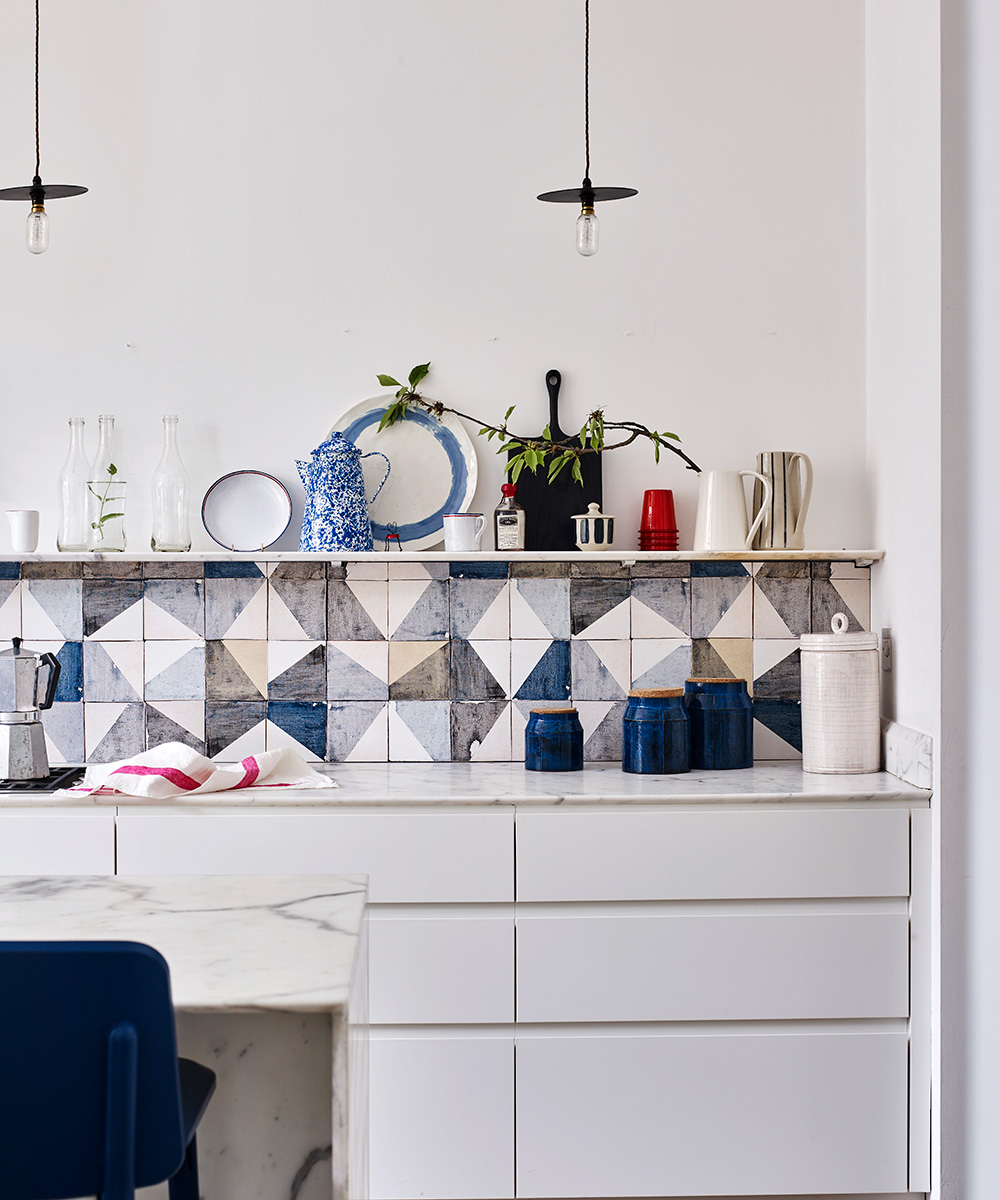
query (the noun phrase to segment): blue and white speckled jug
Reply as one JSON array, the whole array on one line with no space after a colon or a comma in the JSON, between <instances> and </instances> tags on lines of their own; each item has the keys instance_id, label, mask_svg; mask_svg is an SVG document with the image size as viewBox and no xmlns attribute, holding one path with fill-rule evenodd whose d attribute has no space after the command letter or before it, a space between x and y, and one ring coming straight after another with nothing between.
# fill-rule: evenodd
<instances>
[{"instance_id":1,"label":"blue and white speckled jug","mask_svg":"<svg viewBox=\"0 0 1000 1200\"><path fill-rule=\"evenodd\" d=\"M298 461L297 465L306 495L299 549L303 551L324 552L356 552L373 550L373 541L368 508L387 480L391 466L385 455L378 452L362 453L355 444L335 430L313 451L310 462ZM366 500L361 460L374 454L384 458L387 464L385 474L370 501Z\"/></svg>"}]
</instances>

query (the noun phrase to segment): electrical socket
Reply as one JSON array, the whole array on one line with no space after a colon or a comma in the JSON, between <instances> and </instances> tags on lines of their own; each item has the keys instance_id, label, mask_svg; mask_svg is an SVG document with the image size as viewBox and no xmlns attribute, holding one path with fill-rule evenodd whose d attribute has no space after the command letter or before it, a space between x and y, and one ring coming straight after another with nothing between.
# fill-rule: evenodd
<instances>
[{"instance_id":1,"label":"electrical socket","mask_svg":"<svg viewBox=\"0 0 1000 1200\"><path fill-rule=\"evenodd\" d=\"M883 672L888 673L892 671L893 650L892 641L892 633L891 628L883 628L881 631L881 644L880 659Z\"/></svg>"}]
</instances>

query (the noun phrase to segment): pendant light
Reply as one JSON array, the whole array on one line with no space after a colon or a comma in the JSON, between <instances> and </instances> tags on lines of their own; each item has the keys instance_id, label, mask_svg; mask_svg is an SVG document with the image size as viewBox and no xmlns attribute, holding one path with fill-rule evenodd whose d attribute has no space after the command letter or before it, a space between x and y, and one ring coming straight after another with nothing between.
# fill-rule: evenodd
<instances>
[{"instance_id":1,"label":"pendant light","mask_svg":"<svg viewBox=\"0 0 1000 1200\"><path fill-rule=\"evenodd\" d=\"M39 100L39 0L35 0L35 147L36 151L35 174L31 186L0 189L0 200L22 201L29 200L31 205L26 232L27 249L33 254L41 254L48 248L49 234L49 219L44 207L46 199L69 197L85 193L88 189L84 186L43 184L40 175Z\"/></svg>"},{"instance_id":2,"label":"pendant light","mask_svg":"<svg viewBox=\"0 0 1000 1200\"><path fill-rule=\"evenodd\" d=\"M578 253L584 256L591 256L598 251L599 226L594 207L596 202L625 198L637 195L637 189L620 187L593 187L590 177L589 111L589 12L590 0L585 0L585 172L581 187L552 191L541 194L536 198L541 201L559 203L578 203L582 208L576 224L576 248Z\"/></svg>"}]
</instances>

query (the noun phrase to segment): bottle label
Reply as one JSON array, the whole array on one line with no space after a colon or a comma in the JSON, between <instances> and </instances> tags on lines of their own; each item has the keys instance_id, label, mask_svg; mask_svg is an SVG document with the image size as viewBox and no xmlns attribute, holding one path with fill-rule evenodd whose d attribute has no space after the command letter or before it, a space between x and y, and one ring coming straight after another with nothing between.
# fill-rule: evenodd
<instances>
[{"instance_id":1,"label":"bottle label","mask_svg":"<svg viewBox=\"0 0 1000 1200\"><path fill-rule=\"evenodd\" d=\"M497 548L501 550L512 550L521 548L520 527L520 519L518 514L498 514L496 518Z\"/></svg>"}]
</instances>

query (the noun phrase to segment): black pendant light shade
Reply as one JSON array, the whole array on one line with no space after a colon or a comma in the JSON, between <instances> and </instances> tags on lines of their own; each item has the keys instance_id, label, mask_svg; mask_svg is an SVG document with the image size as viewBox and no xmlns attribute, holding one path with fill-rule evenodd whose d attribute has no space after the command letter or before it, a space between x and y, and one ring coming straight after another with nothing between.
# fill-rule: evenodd
<instances>
[{"instance_id":1,"label":"black pendant light shade","mask_svg":"<svg viewBox=\"0 0 1000 1200\"><path fill-rule=\"evenodd\" d=\"M596 253L598 245L598 225L594 210L595 203L631 197L638 194L637 189L624 187L593 187L590 177L589 113L589 0L585 0L585 172L582 184L578 187L550 191L538 195L537 199L544 202L580 204L581 212L577 224L577 250L581 255L590 256Z\"/></svg>"},{"instance_id":2,"label":"black pendant light shade","mask_svg":"<svg viewBox=\"0 0 1000 1200\"><path fill-rule=\"evenodd\" d=\"M48 219L44 208L45 200L81 195L89 190L84 186L61 184L43 184L40 175L39 98L39 0L35 0L35 69L34 73L35 93L35 147L36 151L35 174L30 185L0 189L0 200L15 201L30 201L31 207L28 222L28 249L34 253L42 253L48 246Z\"/></svg>"}]
</instances>

